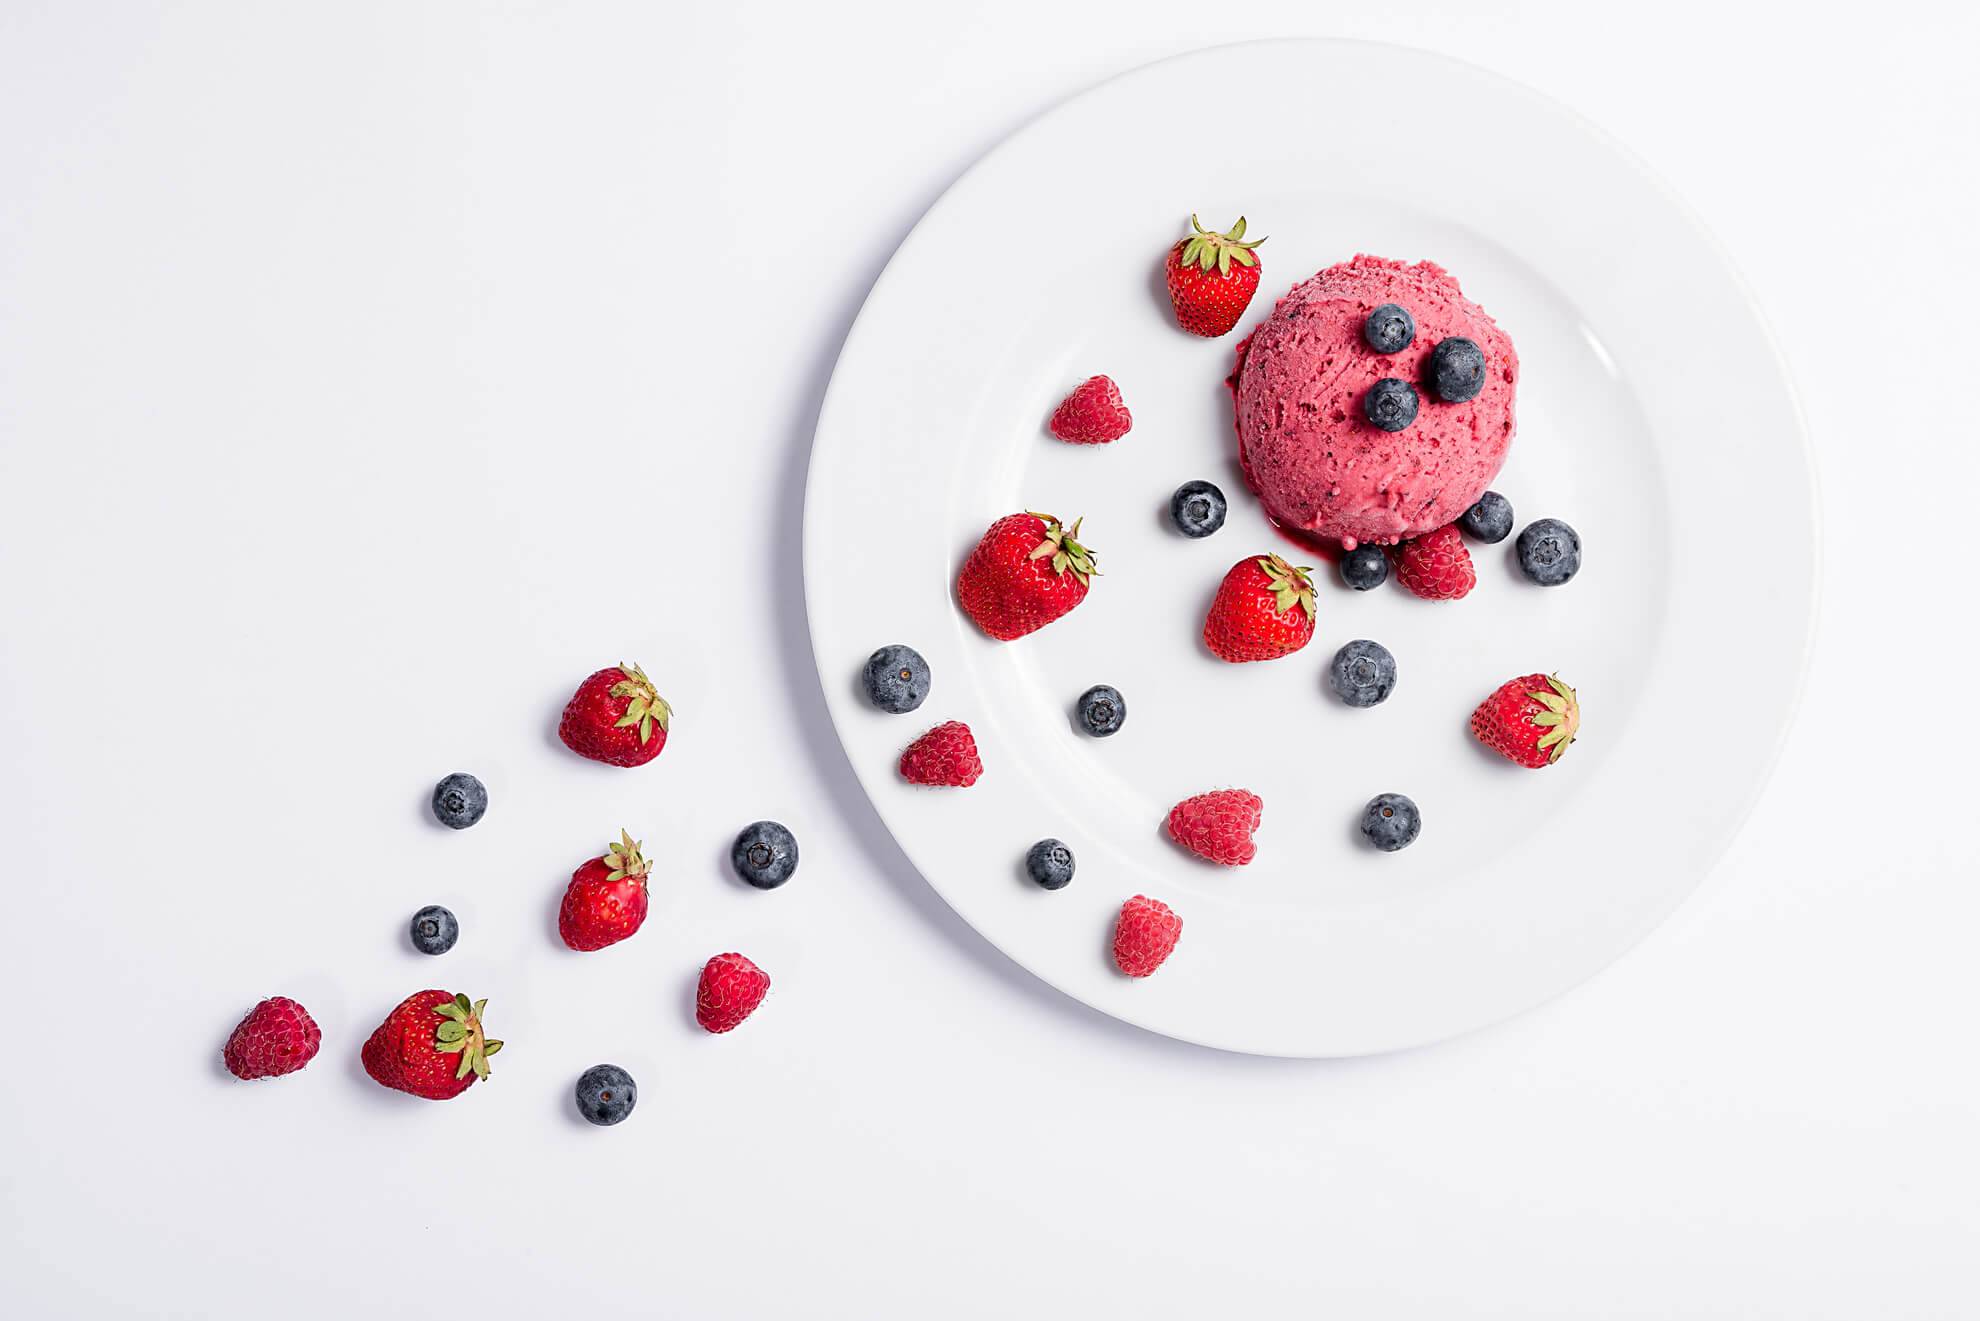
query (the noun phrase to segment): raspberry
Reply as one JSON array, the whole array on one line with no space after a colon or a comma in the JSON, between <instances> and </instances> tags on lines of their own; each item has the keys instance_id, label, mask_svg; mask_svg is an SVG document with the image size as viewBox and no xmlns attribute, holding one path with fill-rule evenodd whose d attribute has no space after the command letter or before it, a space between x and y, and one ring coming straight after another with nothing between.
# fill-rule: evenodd
<instances>
[{"instance_id":1,"label":"raspberry","mask_svg":"<svg viewBox=\"0 0 1980 1321\"><path fill-rule=\"evenodd\" d=\"M900 775L912 783L931 786L967 787L974 784L984 769L972 734L966 723L950 721L933 728L912 743L902 754L899 764Z\"/></svg>"},{"instance_id":2,"label":"raspberry","mask_svg":"<svg viewBox=\"0 0 1980 1321\"><path fill-rule=\"evenodd\" d=\"M222 1054L229 1071L243 1080L281 1076L301 1069L317 1054L322 1036L318 1026L303 1005L288 998L278 996L263 1000L251 1009L230 1035Z\"/></svg>"},{"instance_id":3,"label":"raspberry","mask_svg":"<svg viewBox=\"0 0 1980 1321\"><path fill-rule=\"evenodd\" d=\"M1177 945L1182 929L1183 922L1166 904L1137 894L1123 904L1116 925L1113 942L1113 956L1120 971L1132 978L1147 977L1160 967Z\"/></svg>"},{"instance_id":4,"label":"raspberry","mask_svg":"<svg viewBox=\"0 0 1980 1321\"><path fill-rule=\"evenodd\" d=\"M739 1025L760 1005L770 986L770 978L746 956L732 952L718 955L708 960L702 971L698 985L696 1001L696 1021L709 1033L726 1033Z\"/></svg>"},{"instance_id":5,"label":"raspberry","mask_svg":"<svg viewBox=\"0 0 1980 1321\"><path fill-rule=\"evenodd\" d=\"M1476 575L1467 549L1455 525L1447 525L1401 544L1396 553L1397 579L1413 594L1428 600L1456 600L1468 595L1476 583Z\"/></svg>"},{"instance_id":6,"label":"raspberry","mask_svg":"<svg viewBox=\"0 0 1980 1321\"><path fill-rule=\"evenodd\" d=\"M1050 429L1055 436L1070 443L1087 444L1110 443L1131 430L1132 418L1115 383L1106 375L1090 377L1061 402L1051 418Z\"/></svg>"},{"instance_id":7,"label":"raspberry","mask_svg":"<svg viewBox=\"0 0 1980 1321\"><path fill-rule=\"evenodd\" d=\"M1246 790L1232 789L1201 794L1175 805L1167 819L1168 832L1179 844L1207 860L1228 866L1245 865L1255 857L1256 847L1251 836L1262 820L1262 799Z\"/></svg>"}]
</instances>

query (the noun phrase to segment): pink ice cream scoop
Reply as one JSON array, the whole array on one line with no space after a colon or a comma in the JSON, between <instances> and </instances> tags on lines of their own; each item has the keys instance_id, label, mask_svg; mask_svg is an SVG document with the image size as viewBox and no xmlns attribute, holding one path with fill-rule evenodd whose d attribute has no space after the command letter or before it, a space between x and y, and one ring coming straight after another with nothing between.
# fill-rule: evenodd
<instances>
[{"instance_id":1,"label":"pink ice cream scoop","mask_svg":"<svg viewBox=\"0 0 1980 1321\"><path fill-rule=\"evenodd\" d=\"M1293 287L1240 349L1232 380L1242 468L1268 514L1280 525L1353 547L1362 542L1392 543L1451 523L1481 496L1502 467L1513 436L1518 357L1508 336L1482 309L1464 297L1456 280L1432 262L1405 263L1360 254ZM1446 402L1426 380L1425 363L1439 342L1453 336L1472 340L1485 354L1484 388L1467 402ZM1382 431L1364 416L1363 397L1376 382L1393 376L1413 385L1421 396L1416 418L1400 431ZM1404 308L1416 323L1414 341L1395 354L1380 354L1365 341L1362 329L1370 311L1391 302Z\"/></svg>"}]
</instances>

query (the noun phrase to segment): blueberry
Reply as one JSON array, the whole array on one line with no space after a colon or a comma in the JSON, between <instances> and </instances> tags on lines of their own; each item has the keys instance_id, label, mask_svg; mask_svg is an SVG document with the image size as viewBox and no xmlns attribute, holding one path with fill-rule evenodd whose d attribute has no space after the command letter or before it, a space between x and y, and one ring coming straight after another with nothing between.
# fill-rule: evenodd
<instances>
[{"instance_id":1,"label":"blueberry","mask_svg":"<svg viewBox=\"0 0 1980 1321\"><path fill-rule=\"evenodd\" d=\"M1506 498L1495 492L1487 491L1460 516L1459 523L1463 531L1482 543L1495 544L1504 540L1512 531L1514 512Z\"/></svg>"},{"instance_id":2,"label":"blueberry","mask_svg":"<svg viewBox=\"0 0 1980 1321\"><path fill-rule=\"evenodd\" d=\"M1369 802L1363 813L1361 827L1364 834L1375 847L1386 852L1394 852L1406 847L1418 837L1421 827L1420 812L1412 800L1402 794L1384 793L1378 795Z\"/></svg>"},{"instance_id":3,"label":"blueberry","mask_svg":"<svg viewBox=\"0 0 1980 1321\"><path fill-rule=\"evenodd\" d=\"M587 1069L576 1082L575 1093L577 1107L584 1118L595 1126L610 1126L619 1123L629 1116L636 1104L637 1090L634 1080L626 1070L615 1065L601 1064Z\"/></svg>"},{"instance_id":4,"label":"blueberry","mask_svg":"<svg viewBox=\"0 0 1980 1321\"><path fill-rule=\"evenodd\" d=\"M454 773L445 777L435 786L432 797L432 809L436 818L444 825L457 830L472 826L482 818L487 808L487 793L484 785L472 774Z\"/></svg>"},{"instance_id":5,"label":"blueberry","mask_svg":"<svg viewBox=\"0 0 1980 1321\"><path fill-rule=\"evenodd\" d=\"M1348 586L1358 591L1367 591L1379 586L1389 577L1389 559L1380 547L1363 544L1344 554L1341 561L1341 574Z\"/></svg>"},{"instance_id":6,"label":"blueberry","mask_svg":"<svg viewBox=\"0 0 1980 1321\"><path fill-rule=\"evenodd\" d=\"M1379 704L1390 696L1396 684L1397 670L1394 655L1379 643L1364 639L1348 642L1337 651L1331 663L1329 675L1334 692L1350 707L1364 708Z\"/></svg>"},{"instance_id":7,"label":"blueberry","mask_svg":"<svg viewBox=\"0 0 1980 1321\"><path fill-rule=\"evenodd\" d=\"M410 923L410 937L415 948L427 955L443 955L454 946L458 938L459 930L457 919L450 910L442 906L430 905L416 912Z\"/></svg>"},{"instance_id":8,"label":"blueberry","mask_svg":"<svg viewBox=\"0 0 1980 1321\"><path fill-rule=\"evenodd\" d=\"M917 651L904 645L895 644L880 648L869 657L863 673L864 686L870 701L880 710L896 714L910 712L918 708L927 697L931 684L931 675L927 662Z\"/></svg>"},{"instance_id":9,"label":"blueberry","mask_svg":"<svg viewBox=\"0 0 1980 1321\"><path fill-rule=\"evenodd\" d=\"M1040 839L1026 854L1026 868L1030 879L1045 890L1054 891L1064 888L1073 879L1075 868L1074 854L1062 841L1052 838Z\"/></svg>"},{"instance_id":10,"label":"blueberry","mask_svg":"<svg viewBox=\"0 0 1980 1321\"><path fill-rule=\"evenodd\" d=\"M737 836L731 849L731 862L739 877L757 889L773 890L788 881L799 865L799 851L795 838L784 825L763 819L746 826Z\"/></svg>"},{"instance_id":11,"label":"blueberry","mask_svg":"<svg viewBox=\"0 0 1980 1321\"><path fill-rule=\"evenodd\" d=\"M1426 370L1431 385L1438 397L1447 402L1464 402L1474 398L1483 390L1486 370L1486 357L1476 343L1464 337L1451 337L1439 342L1426 360Z\"/></svg>"},{"instance_id":12,"label":"blueberry","mask_svg":"<svg viewBox=\"0 0 1980 1321\"><path fill-rule=\"evenodd\" d=\"M1574 577L1581 566L1581 540L1573 528L1560 520L1547 518L1530 523L1520 534L1516 546L1521 568L1528 578L1541 585L1552 586L1564 584Z\"/></svg>"},{"instance_id":13,"label":"blueberry","mask_svg":"<svg viewBox=\"0 0 1980 1321\"><path fill-rule=\"evenodd\" d=\"M1363 336L1370 348L1381 354L1395 354L1410 346L1415 337L1415 326L1412 315L1400 305L1389 303L1378 307L1368 314L1363 327Z\"/></svg>"},{"instance_id":14,"label":"blueberry","mask_svg":"<svg viewBox=\"0 0 1980 1321\"><path fill-rule=\"evenodd\" d=\"M1124 723L1126 711L1124 699L1118 690L1108 685L1096 685L1085 691L1078 700L1077 713L1079 724L1088 733L1096 737L1106 737L1118 732Z\"/></svg>"},{"instance_id":15,"label":"blueberry","mask_svg":"<svg viewBox=\"0 0 1980 1321\"><path fill-rule=\"evenodd\" d=\"M1397 378L1386 378L1375 383L1363 397L1363 411L1368 421L1379 429L1388 432L1399 432L1408 427L1416 418L1419 406L1418 395L1414 387Z\"/></svg>"},{"instance_id":16,"label":"blueberry","mask_svg":"<svg viewBox=\"0 0 1980 1321\"><path fill-rule=\"evenodd\" d=\"M1181 485L1172 495L1170 510L1175 525L1184 536L1194 539L1206 537L1221 529L1228 511L1227 499L1219 487L1207 481L1194 480Z\"/></svg>"}]
</instances>

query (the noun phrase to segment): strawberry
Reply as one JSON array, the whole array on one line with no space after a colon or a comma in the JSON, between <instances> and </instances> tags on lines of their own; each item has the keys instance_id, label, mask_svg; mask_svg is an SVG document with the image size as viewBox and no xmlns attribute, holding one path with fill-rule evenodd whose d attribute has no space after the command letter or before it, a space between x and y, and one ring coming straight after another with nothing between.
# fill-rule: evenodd
<instances>
[{"instance_id":1,"label":"strawberry","mask_svg":"<svg viewBox=\"0 0 1980 1321\"><path fill-rule=\"evenodd\" d=\"M1057 438L1075 444L1105 444L1118 439L1131 429L1132 419L1115 382L1105 375L1090 377L1062 401L1051 418L1050 429Z\"/></svg>"},{"instance_id":2,"label":"strawberry","mask_svg":"<svg viewBox=\"0 0 1980 1321\"><path fill-rule=\"evenodd\" d=\"M1519 765L1536 769L1555 763L1578 735L1580 712L1576 691L1555 677L1535 673L1503 684L1471 714L1470 730L1486 746Z\"/></svg>"},{"instance_id":3,"label":"strawberry","mask_svg":"<svg viewBox=\"0 0 1980 1321\"><path fill-rule=\"evenodd\" d=\"M963 565L957 581L957 599L964 610L988 636L1006 641L1025 636L1069 612L1083 600L1097 571L1094 554L1076 540L1081 521L1066 529L1054 516L1027 512L1008 516L991 525Z\"/></svg>"},{"instance_id":4,"label":"strawberry","mask_svg":"<svg viewBox=\"0 0 1980 1321\"><path fill-rule=\"evenodd\" d=\"M666 744L671 718L671 706L660 697L640 666L623 664L593 673L582 682L562 712L558 730L560 739L573 751L589 759L623 767L641 766L655 758Z\"/></svg>"},{"instance_id":5,"label":"strawberry","mask_svg":"<svg viewBox=\"0 0 1980 1321\"><path fill-rule=\"evenodd\" d=\"M1240 561L1227 572L1210 607L1203 630L1204 643L1218 658L1234 663L1274 659L1302 649L1313 636L1316 608L1309 568L1292 566L1274 554Z\"/></svg>"},{"instance_id":6,"label":"strawberry","mask_svg":"<svg viewBox=\"0 0 1980 1321\"><path fill-rule=\"evenodd\" d=\"M1478 580L1468 551L1456 525L1447 525L1399 545L1394 553L1397 579L1412 593L1426 600L1458 600L1469 594Z\"/></svg>"},{"instance_id":7,"label":"strawberry","mask_svg":"<svg viewBox=\"0 0 1980 1321\"><path fill-rule=\"evenodd\" d=\"M701 973L696 995L696 1020L705 1030L714 1034L726 1033L741 1024L762 1002L770 985L770 978L746 956L732 952L718 955L708 960Z\"/></svg>"},{"instance_id":8,"label":"strawberry","mask_svg":"<svg viewBox=\"0 0 1980 1321\"><path fill-rule=\"evenodd\" d=\"M503 1042L486 1038L482 1020L487 1000L471 1001L467 996L435 989L418 992L401 1002L365 1043L360 1056L367 1073L381 1085L429 1100L449 1100L489 1075L488 1058L500 1050Z\"/></svg>"},{"instance_id":9,"label":"strawberry","mask_svg":"<svg viewBox=\"0 0 1980 1321\"><path fill-rule=\"evenodd\" d=\"M1119 971L1132 978L1147 977L1157 970L1170 955L1178 943L1183 923L1166 904L1137 894L1123 904L1118 917L1113 939L1113 955Z\"/></svg>"},{"instance_id":10,"label":"strawberry","mask_svg":"<svg viewBox=\"0 0 1980 1321\"><path fill-rule=\"evenodd\" d=\"M981 776L983 768L971 730L963 722L949 721L935 727L914 741L903 753L899 762L899 773L911 783L929 786L969 787Z\"/></svg>"},{"instance_id":11,"label":"strawberry","mask_svg":"<svg viewBox=\"0 0 1980 1321\"><path fill-rule=\"evenodd\" d=\"M1167 829L1173 839L1202 858L1226 866L1246 865L1255 858L1256 846L1251 837L1262 821L1262 798L1241 788L1199 794L1176 805L1167 818Z\"/></svg>"},{"instance_id":12,"label":"strawberry","mask_svg":"<svg viewBox=\"0 0 1980 1321\"><path fill-rule=\"evenodd\" d=\"M1242 216L1227 234L1203 230L1195 214L1191 216L1192 233L1170 248L1166 262L1167 286L1179 326L1188 333L1215 338L1231 331L1243 315L1259 284L1262 268L1253 250L1265 240L1243 241L1247 222Z\"/></svg>"},{"instance_id":13,"label":"strawberry","mask_svg":"<svg viewBox=\"0 0 1980 1321\"><path fill-rule=\"evenodd\" d=\"M638 931L647 917L649 864L640 851L640 846L623 829L620 842L610 844L603 856L589 860L574 871L559 909L558 927L563 940L573 950L594 951L626 939Z\"/></svg>"},{"instance_id":14,"label":"strawberry","mask_svg":"<svg viewBox=\"0 0 1980 1321\"><path fill-rule=\"evenodd\" d=\"M226 1067L238 1078L246 1080L283 1076L301 1069L316 1055L322 1038L319 1027L301 1003L279 996L262 1000L247 1013L233 1031L222 1050Z\"/></svg>"}]
</instances>

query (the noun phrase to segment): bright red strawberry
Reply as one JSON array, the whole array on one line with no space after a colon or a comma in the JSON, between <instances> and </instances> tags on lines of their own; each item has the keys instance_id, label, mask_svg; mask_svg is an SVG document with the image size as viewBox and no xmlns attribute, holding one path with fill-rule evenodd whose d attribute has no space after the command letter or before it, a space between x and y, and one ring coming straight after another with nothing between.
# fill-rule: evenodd
<instances>
[{"instance_id":1,"label":"bright red strawberry","mask_svg":"<svg viewBox=\"0 0 1980 1321\"><path fill-rule=\"evenodd\" d=\"M367 1073L381 1085L429 1100L448 1100L489 1076L488 1058L500 1050L503 1042L486 1038L482 1018L486 1003L437 989L418 992L401 1002L365 1043L360 1054Z\"/></svg>"},{"instance_id":2,"label":"bright red strawberry","mask_svg":"<svg viewBox=\"0 0 1980 1321\"><path fill-rule=\"evenodd\" d=\"M974 784L984 770L971 730L963 722L949 721L935 727L914 741L903 753L899 762L899 773L911 783L930 786L968 787Z\"/></svg>"},{"instance_id":3,"label":"bright red strawberry","mask_svg":"<svg viewBox=\"0 0 1980 1321\"><path fill-rule=\"evenodd\" d=\"M957 600L967 614L990 637L1008 641L1024 636L1068 613L1083 600L1097 571L1094 554L1076 540L1080 524L1078 519L1068 529L1054 516L1026 512L1008 516L991 525L963 565L957 581Z\"/></svg>"},{"instance_id":4,"label":"bright red strawberry","mask_svg":"<svg viewBox=\"0 0 1980 1321\"><path fill-rule=\"evenodd\" d=\"M717 955L708 961L701 972L697 990L696 1021L710 1033L725 1033L737 1027L761 1004L770 986L770 978L747 957L734 952Z\"/></svg>"},{"instance_id":5,"label":"bright red strawberry","mask_svg":"<svg viewBox=\"0 0 1980 1321\"><path fill-rule=\"evenodd\" d=\"M230 1072L243 1080L276 1077L300 1070L316 1055L322 1038L319 1027L301 1003L279 996L262 1000L248 1012L232 1032L223 1049L223 1059Z\"/></svg>"},{"instance_id":6,"label":"bright red strawberry","mask_svg":"<svg viewBox=\"0 0 1980 1321\"><path fill-rule=\"evenodd\" d=\"M1113 941L1113 956L1120 971L1132 978L1148 977L1160 967L1177 945L1183 926L1182 920L1164 903L1137 894L1124 903L1118 916Z\"/></svg>"},{"instance_id":7,"label":"bright red strawberry","mask_svg":"<svg viewBox=\"0 0 1980 1321\"><path fill-rule=\"evenodd\" d=\"M1399 545L1394 554L1397 579L1413 594L1428 600L1456 600L1468 595L1477 582L1476 574L1467 548L1456 526L1447 525Z\"/></svg>"},{"instance_id":8,"label":"bright red strawberry","mask_svg":"<svg viewBox=\"0 0 1980 1321\"><path fill-rule=\"evenodd\" d=\"M1166 260L1167 287L1181 329L1203 337L1218 337L1231 331L1243 315L1259 284L1262 268L1253 250L1265 240L1244 241L1247 221L1242 216L1227 234L1204 230L1196 216L1191 216L1192 233L1172 246Z\"/></svg>"},{"instance_id":9,"label":"bright red strawberry","mask_svg":"<svg viewBox=\"0 0 1980 1321\"><path fill-rule=\"evenodd\" d=\"M648 880L650 865L641 852L640 845L622 830L621 841L610 844L603 856L590 859L574 871L559 909L559 933L572 950L594 951L619 942L635 934L645 922L649 907Z\"/></svg>"},{"instance_id":10,"label":"bright red strawberry","mask_svg":"<svg viewBox=\"0 0 1980 1321\"><path fill-rule=\"evenodd\" d=\"M1551 675L1532 674L1504 683L1474 711L1469 722L1473 733L1483 744L1523 767L1540 768L1557 761L1578 735L1580 712L1576 691Z\"/></svg>"},{"instance_id":11,"label":"bright red strawberry","mask_svg":"<svg viewBox=\"0 0 1980 1321\"><path fill-rule=\"evenodd\" d=\"M1204 642L1217 657L1233 663L1274 659L1302 649L1313 636L1316 608L1309 568L1292 566L1277 554L1240 560L1226 575L1209 609L1203 632Z\"/></svg>"},{"instance_id":12,"label":"bright red strawberry","mask_svg":"<svg viewBox=\"0 0 1980 1321\"><path fill-rule=\"evenodd\" d=\"M1111 443L1131 430L1132 419L1115 382L1105 375L1090 377L1062 401L1051 418L1050 429L1057 438L1071 443L1084 444Z\"/></svg>"},{"instance_id":13,"label":"bright red strawberry","mask_svg":"<svg viewBox=\"0 0 1980 1321\"><path fill-rule=\"evenodd\" d=\"M583 681L566 706L559 722L559 738L573 751L589 759L623 767L641 766L657 756L667 741L672 711L639 666L623 664L595 672Z\"/></svg>"},{"instance_id":14,"label":"bright red strawberry","mask_svg":"<svg viewBox=\"0 0 1980 1321\"><path fill-rule=\"evenodd\" d=\"M1202 793L1175 805L1167 819L1167 830L1179 844L1201 857L1218 864L1232 866L1248 864L1256 855L1256 846L1251 837L1262 821L1262 798L1239 788Z\"/></svg>"}]
</instances>

